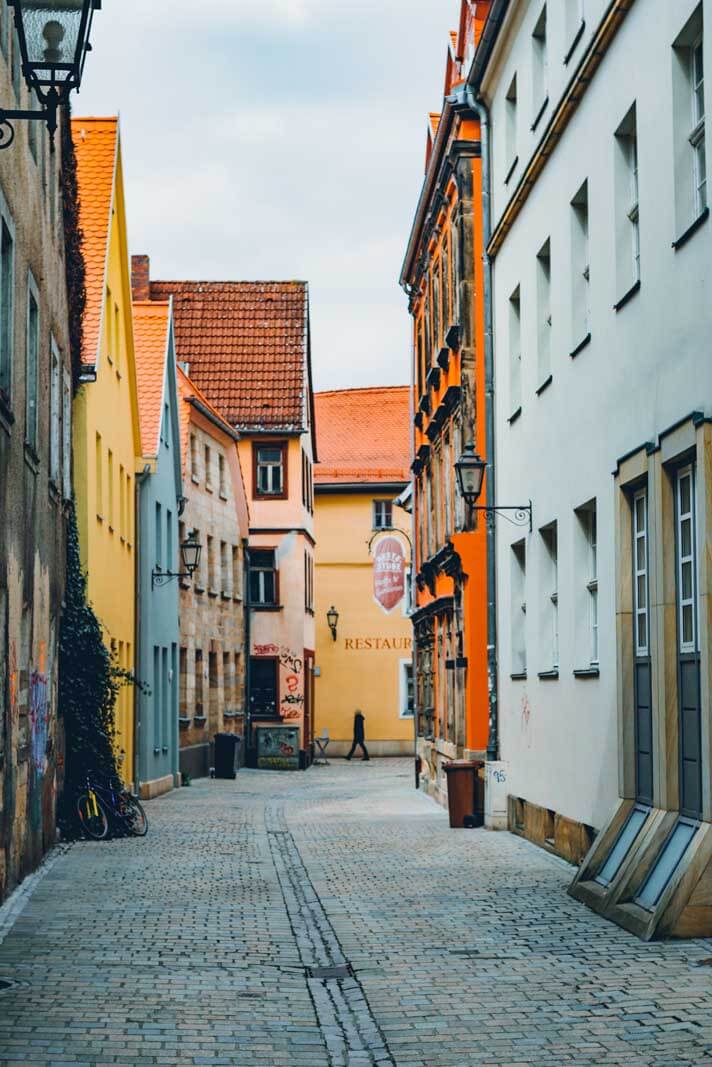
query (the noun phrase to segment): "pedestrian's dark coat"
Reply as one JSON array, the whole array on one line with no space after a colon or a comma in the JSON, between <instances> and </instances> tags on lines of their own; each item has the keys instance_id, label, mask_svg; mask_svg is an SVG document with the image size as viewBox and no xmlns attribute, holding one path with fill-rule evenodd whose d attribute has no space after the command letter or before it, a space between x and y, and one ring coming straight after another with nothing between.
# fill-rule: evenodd
<instances>
[{"instance_id":1,"label":"pedestrian's dark coat","mask_svg":"<svg viewBox=\"0 0 712 1067\"><path fill-rule=\"evenodd\" d=\"M365 736L364 723L364 715L360 712L356 712L354 719L354 740L363 742Z\"/></svg>"}]
</instances>

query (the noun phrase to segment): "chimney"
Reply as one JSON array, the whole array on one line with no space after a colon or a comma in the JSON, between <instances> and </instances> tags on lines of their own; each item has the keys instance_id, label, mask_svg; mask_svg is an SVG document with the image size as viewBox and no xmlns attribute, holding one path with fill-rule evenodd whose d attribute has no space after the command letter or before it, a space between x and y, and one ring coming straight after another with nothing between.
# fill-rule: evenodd
<instances>
[{"instance_id":1,"label":"chimney","mask_svg":"<svg viewBox=\"0 0 712 1067\"><path fill-rule=\"evenodd\" d=\"M151 300L150 283L150 259L148 255L133 255L131 258L131 277L132 297L134 302L147 301Z\"/></svg>"}]
</instances>

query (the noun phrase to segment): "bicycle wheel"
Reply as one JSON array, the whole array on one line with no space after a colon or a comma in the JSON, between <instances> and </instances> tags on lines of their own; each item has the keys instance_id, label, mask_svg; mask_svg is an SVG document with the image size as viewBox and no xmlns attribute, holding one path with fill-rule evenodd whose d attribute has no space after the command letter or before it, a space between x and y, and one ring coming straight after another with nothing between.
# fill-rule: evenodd
<instances>
[{"instance_id":1,"label":"bicycle wheel","mask_svg":"<svg viewBox=\"0 0 712 1067\"><path fill-rule=\"evenodd\" d=\"M109 821L104 808L96 795L90 796L86 791L77 798L76 808L79 821L85 834L95 840L102 840L107 837L109 829Z\"/></svg>"},{"instance_id":2,"label":"bicycle wheel","mask_svg":"<svg viewBox=\"0 0 712 1067\"><path fill-rule=\"evenodd\" d=\"M123 797L123 806L122 817L128 831L135 836L141 837L146 836L148 829L148 820L145 811L137 797L127 793Z\"/></svg>"}]
</instances>

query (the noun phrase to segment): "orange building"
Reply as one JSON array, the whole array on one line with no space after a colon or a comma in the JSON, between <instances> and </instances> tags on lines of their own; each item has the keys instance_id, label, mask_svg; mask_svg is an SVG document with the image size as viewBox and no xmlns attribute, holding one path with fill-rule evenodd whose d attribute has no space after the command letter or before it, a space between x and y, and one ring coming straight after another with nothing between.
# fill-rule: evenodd
<instances>
[{"instance_id":1,"label":"orange building","mask_svg":"<svg viewBox=\"0 0 712 1067\"><path fill-rule=\"evenodd\" d=\"M429 115L425 179L401 274L413 322L413 505L416 572L416 602L413 617L416 666L417 741L422 786L443 803L447 790L443 764L454 758L485 758L488 741L486 530L484 520L469 513L457 491L454 464L469 443L485 457L484 311L480 295L483 290L481 170L479 118L468 100L464 79L487 14L489 3L462 0L459 30L449 39L442 113Z\"/></svg>"}]
</instances>

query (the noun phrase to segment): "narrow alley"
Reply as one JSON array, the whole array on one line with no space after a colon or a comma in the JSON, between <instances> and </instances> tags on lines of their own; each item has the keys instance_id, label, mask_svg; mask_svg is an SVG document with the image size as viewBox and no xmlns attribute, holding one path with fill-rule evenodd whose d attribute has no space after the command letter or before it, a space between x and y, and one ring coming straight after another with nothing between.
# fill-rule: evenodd
<instances>
[{"instance_id":1,"label":"narrow alley","mask_svg":"<svg viewBox=\"0 0 712 1067\"><path fill-rule=\"evenodd\" d=\"M13 983L0 994L0 1062L7 1067L29 1064L118 1064L265 1065L395 1064L399 1067L459 1067L464 1064L682 1064L706 1062L712 1054L712 948L708 941L643 943L565 895L574 869L509 833L448 830L446 813L412 787L412 761L395 759L313 768L304 775L241 771L235 782L205 780L149 803L149 837L65 846L0 909L0 980Z\"/></svg>"}]
</instances>

